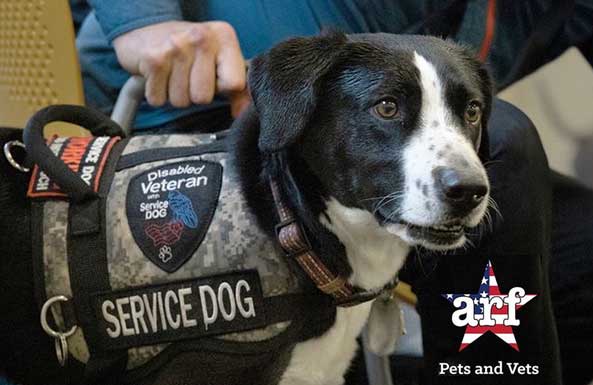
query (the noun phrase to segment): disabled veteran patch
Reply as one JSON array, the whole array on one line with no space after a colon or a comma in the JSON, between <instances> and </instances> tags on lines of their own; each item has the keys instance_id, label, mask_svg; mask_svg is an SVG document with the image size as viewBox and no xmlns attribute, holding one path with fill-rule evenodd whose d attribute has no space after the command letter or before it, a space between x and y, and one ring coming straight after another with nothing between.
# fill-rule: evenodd
<instances>
[{"instance_id":1,"label":"disabled veteran patch","mask_svg":"<svg viewBox=\"0 0 593 385\"><path fill-rule=\"evenodd\" d=\"M126 196L126 211L132 235L142 251L151 261L164 271L171 273L177 270L191 257L202 241L210 225L219 197L222 179L222 166L217 163L197 160L166 164L146 171L131 179Z\"/></svg>"}]
</instances>

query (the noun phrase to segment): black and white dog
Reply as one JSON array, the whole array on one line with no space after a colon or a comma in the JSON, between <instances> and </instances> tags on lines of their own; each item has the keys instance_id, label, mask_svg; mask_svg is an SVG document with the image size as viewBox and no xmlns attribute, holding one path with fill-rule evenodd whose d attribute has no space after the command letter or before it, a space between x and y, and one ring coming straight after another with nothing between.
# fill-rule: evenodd
<instances>
[{"instance_id":1,"label":"black and white dog","mask_svg":"<svg viewBox=\"0 0 593 385\"><path fill-rule=\"evenodd\" d=\"M254 103L236 124L238 164L243 165L243 186L250 203L263 226L270 226L270 194L264 176L274 176L284 181L284 190L291 192L291 202L320 255L335 269L347 275L352 284L365 289L379 289L398 273L411 247L418 245L434 250L448 250L463 246L466 241L466 230L478 226L485 216L489 199L489 182L482 162L488 150L486 126L491 105L491 83L487 72L468 50L436 38L380 34L347 36L335 34L326 36L288 40L252 62L249 83ZM350 308L339 308L335 324L320 337L297 344L280 384L340 384L355 352L356 339L367 320L371 305L367 303Z\"/></svg>"},{"instance_id":2,"label":"black and white dog","mask_svg":"<svg viewBox=\"0 0 593 385\"><path fill-rule=\"evenodd\" d=\"M248 81L254 102L234 124L235 156L244 193L261 226L273 233L275 209L267 181L269 177L277 178L316 252L326 265L348 279L352 285L368 290L380 289L397 275L410 249L417 245L434 250L448 250L463 246L467 240L466 231L479 225L485 215L489 200L489 182L482 162L488 150L486 128L491 102L491 87L488 73L472 53L456 45L436 38L379 34L347 36L335 33L322 36L288 40L252 62ZM340 384L356 350L356 339L367 321L372 304L368 302L357 306L338 309L333 325L316 338L295 344L279 377L279 384ZM0 238L5 253L2 263L2 281L11 276L26 298L33 298L31 278L27 276L27 256L31 255L24 178L15 174L2 158ZM6 331L12 326L10 316L3 312L0 346L5 346ZM28 303L22 313L35 314L35 305ZM34 354L26 345L18 355ZM2 352L1 361L17 352ZM15 298L2 298L12 302L9 308L16 309Z\"/></svg>"}]
</instances>

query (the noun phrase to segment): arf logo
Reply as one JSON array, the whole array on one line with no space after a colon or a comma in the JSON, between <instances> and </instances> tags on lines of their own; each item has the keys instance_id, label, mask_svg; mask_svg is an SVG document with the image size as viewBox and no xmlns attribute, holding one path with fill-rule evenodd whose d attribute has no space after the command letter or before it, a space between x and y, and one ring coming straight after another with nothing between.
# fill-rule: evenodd
<instances>
[{"instance_id":1,"label":"arf logo","mask_svg":"<svg viewBox=\"0 0 593 385\"><path fill-rule=\"evenodd\" d=\"M466 328L459 350L461 351L487 332L492 332L515 350L520 351L511 327L520 325L520 320L516 319L517 310L536 296L535 294L525 294L525 290L520 287L513 287L508 294L501 294L491 262L489 261L485 268L478 293L474 294L442 294L445 298L451 302L456 309L452 316L452 321L455 326Z\"/></svg>"}]
</instances>

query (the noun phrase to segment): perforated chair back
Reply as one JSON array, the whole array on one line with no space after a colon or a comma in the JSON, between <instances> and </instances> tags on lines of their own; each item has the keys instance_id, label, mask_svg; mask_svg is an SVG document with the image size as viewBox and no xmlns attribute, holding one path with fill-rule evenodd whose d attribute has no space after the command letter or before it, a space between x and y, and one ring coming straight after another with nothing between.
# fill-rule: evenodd
<instances>
[{"instance_id":1,"label":"perforated chair back","mask_svg":"<svg viewBox=\"0 0 593 385\"><path fill-rule=\"evenodd\" d=\"M40 108L53 104L84 104L84 100L80 68L75 47L75 35L68 0L0 0L0 126L4 127L23 128L29 117ZM56 133L75 136L86 135L85 131L75 126L64 124L49 126L47 134Z\"/></svg>"}]
</instances>

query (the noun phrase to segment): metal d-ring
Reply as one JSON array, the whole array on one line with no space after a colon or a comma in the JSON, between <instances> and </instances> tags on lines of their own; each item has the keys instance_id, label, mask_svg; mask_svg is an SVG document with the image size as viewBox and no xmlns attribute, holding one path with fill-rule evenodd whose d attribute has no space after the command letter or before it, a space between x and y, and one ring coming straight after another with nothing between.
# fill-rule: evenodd
<instances>
[{"instance_id":1,"label":"metal d-ring","mask_svg":"<svg viewBox=\"0 0 593 385\"><path fill-rule=\"evenodd\" d=\"M13 147L21 147L24 151L25 145L21 142L17 140L13 140L5 143L3 147L5 157L10 165L16 169L20 171L25 173L30 171L30 169L19 164L14 158L11 151Z\"/></svg>"},{"instance_id":2,"label":"metal d-ring","mask_svg":"<svg viewBox=\"0 0 593 385\"><path fill-rule=\"evenodd\" d=\"M48 322L47 317L48 310L50 310L53 304L57 302L65 302L69 301L68 297L61 295L52 297L45 302L41 310L40 321L43 329L49 336L54 337L56 354L58 360L61 366L65 366L68 359L68 349L67 338L73 335L77 329L76 325L72 326L68 331L63 332L52 329Z\"/></svg>"}]
</instances>

